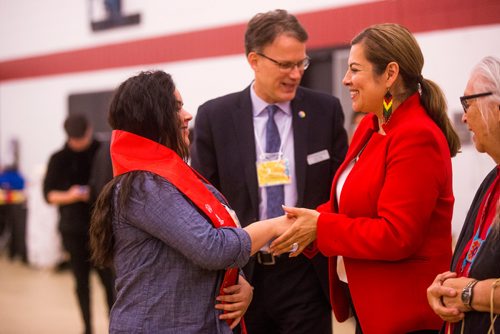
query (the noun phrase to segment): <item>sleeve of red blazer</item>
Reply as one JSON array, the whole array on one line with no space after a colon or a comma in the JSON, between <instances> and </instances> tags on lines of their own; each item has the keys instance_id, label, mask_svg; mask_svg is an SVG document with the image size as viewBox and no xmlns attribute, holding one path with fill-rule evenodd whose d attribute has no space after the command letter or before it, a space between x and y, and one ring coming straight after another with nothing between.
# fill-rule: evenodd
<instances>
[{"instance_id":1,"label":"sleeve of red blazer","mask_svg":"<svg viewBox=\"0 0 500 334\"><path fill-rule=\"evenodd\" d=\"M316 211L321 212L319 213L326 212L331 212L331 210L332 204L330 199L328 202L321 204L316 208Z\"/></svg>"},{"instance_id":2,"label":"sleeve of red blazer","mask_svg":"<svg viewBox=\"0 0 500 334\"><path fill-rule=\"evenodd\" d=\"M324 212L324 207L318 219L318 246L321 252L327 256L341 255L353 258L380 260L398 260L408 257L418 249L431 226L431 217L442 189L451 177L451 167L442 164L450 164L450 155L443 137L439 130L407 126L393 134L384 148L387 152L377 152L377 157L385 160L385 175L364 175L364 180L356 180L357 187L351 185L350 189L343 188L343 197L344 191L363 192L363 183L366 178L379 177L382 184L378 198L373 199L376 203L377 213L371 217L350 218L346 215ZM358 202L347 204L362 206L370 203Z\"/></svg>"}]
</instances>

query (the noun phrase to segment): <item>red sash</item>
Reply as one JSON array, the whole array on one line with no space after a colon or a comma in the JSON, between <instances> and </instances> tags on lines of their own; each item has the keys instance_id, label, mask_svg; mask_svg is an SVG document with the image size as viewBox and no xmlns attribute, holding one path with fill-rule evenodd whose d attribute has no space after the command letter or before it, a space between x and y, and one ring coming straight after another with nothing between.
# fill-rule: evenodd
<instances>
[{"instance_id":1,"label":"red sash","mask_svg":"<svg viewBox=\"0 0 500 334\"><path fill-rule=\"evenodd\" d=\"M168 148L153 141L126 131L114 130L112 134L111 147L111 155L113 166L113 175L116 176L132 171L148 171L158 175L172 183L176 188L193 202L211 221L215 228L226 227L237 227L231 216L222 204L206 187L201 180L203 179L207 184L209 182L187 165L176 153ZM223 289L237 283L239 268L227 268L220 290L220 295L224 294Z\"/></svg>"}]
</instances>

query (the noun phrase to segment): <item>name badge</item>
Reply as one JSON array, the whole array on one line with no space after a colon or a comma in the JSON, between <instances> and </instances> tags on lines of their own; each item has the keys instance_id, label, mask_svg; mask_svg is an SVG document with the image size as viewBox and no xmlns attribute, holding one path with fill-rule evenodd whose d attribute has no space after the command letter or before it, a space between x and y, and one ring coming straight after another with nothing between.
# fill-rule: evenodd
<instances>
[{"instance_id":1,"label":"name badge","mask_svg":"<svg viewBox=\"0 0 500 334\"><path fill-rule=\"evenodd\" d=\"M289 163L288 159L280 158L279 159L261 160L256 163L259 187L265 187L279 185L290 184L291 180L289 167Z\"/></svg>"},{"instance_id":2,"label":"name badge","mask_svg":"<svg viewBox=\"0 0 500 334\"><path fill-rule=\"evenodd\" d=\"M322 161L328 160L330 157L328 150L324 149L326 150L319 151L315 153L309 154L307 157L307 161L308 165L312 165L318 163Z\"/></svg>"}]
</instances>

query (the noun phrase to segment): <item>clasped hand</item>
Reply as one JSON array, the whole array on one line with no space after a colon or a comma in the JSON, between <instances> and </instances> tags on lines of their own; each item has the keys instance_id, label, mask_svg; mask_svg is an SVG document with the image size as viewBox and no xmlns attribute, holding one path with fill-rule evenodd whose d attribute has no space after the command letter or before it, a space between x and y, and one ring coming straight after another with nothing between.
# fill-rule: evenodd
<instances>
[{"instance_id":1,"label":"clasped hand","mask_svg":"<svg viewBox=\"0 0 500 334\"><path fill-rule=\"evenodd\" d=\"M271 243L270 247L270 251L276 256L280 255L287 252L291 252L290 257L298 256L308 245L316 239L317 226L317 222L319 214L317 211L308 209L282 206L288 218L296 220L289 229Z\"/></svg>"},{"instance_id":2,"label":"clasped hand","mask_svg":"<svg viewBox=\"0 0 500 334\"><path fill-rule=\"evenodd\" d=\"M466 310L461 301L459 292L464 287L469 279L465 277L458 278L456 273L448 271L437 275L433 283L427 288L427 298L429 304L433 310L442 320L453 323L457 322L463 319Z\"/></svg>"},{"instance_id":3,"label":"clasped hand","mask_svg":"<svg viewBox=\"0 0 500 334\"><path fill-rule=\"evenodd\" d=\"M245 278L240 274L238 284L224 288L224 295L217 296L216 299L219 303L215 304L215 308L226 312L219 316L219 319L226 320L234 319L229 327L233 329L237 326L247 309L253 297L253 288Z\"/></svg>"}]
</instances>

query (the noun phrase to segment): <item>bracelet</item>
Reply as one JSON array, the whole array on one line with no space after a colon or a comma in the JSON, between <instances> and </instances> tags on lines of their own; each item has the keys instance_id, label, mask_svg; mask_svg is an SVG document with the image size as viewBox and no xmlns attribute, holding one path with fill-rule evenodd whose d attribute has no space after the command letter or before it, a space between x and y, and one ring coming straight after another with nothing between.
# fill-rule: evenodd
<instances>
[{"instance_id":1,"label":"bracelet","mask_svg":"<svg viewBox=\"0 0 500 334\"><path fill-rule=\"evenodd\" d=\"M470 281L469 281L466 286L462 289L461 299L464 305L469 311L473 310L472 306L473 294L473 288L478 282L479 281L474 279Z\"/></svg>"},{"instance_id":2,"label":"bracelet","mask_svg":"<svg viewBox=\"0 0 500 334\"><path fill-rule=\"evenodd\" d=\"M495 289L500 283L500 277L493 282L493 283L491 287L490 298L490 330L487 332L493 331L494 334L494 324L498 316L498 314L495 315L494 312L494 293Z\"/></svg>"}]
</instances>

